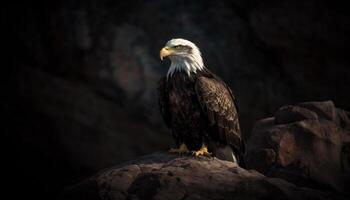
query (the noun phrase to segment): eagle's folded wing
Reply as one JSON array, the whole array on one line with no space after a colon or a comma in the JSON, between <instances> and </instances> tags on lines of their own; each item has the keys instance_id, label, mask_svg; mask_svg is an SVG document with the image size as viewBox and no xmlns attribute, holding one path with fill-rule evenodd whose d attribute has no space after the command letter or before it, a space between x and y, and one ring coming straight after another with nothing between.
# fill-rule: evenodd
<instances>
[{"instance_id":1,"label":"eagle's folded wing","mask_svg":"<svg viewBox=\"0 0 350 200\"><path fill-rule=\"evenodd\" d=\"M235 102L234 97L229 89L224 82L218 79L210 77L206 77L198 77L195 87L198 99L200 103L204 113L207 115L210 125L214 127L218 131L214 131L212 137L215 138L219 138L219 140L233 146L238 149L240 149L242 144L241 139L241 134Z\"/></svg>"}]
</instances>

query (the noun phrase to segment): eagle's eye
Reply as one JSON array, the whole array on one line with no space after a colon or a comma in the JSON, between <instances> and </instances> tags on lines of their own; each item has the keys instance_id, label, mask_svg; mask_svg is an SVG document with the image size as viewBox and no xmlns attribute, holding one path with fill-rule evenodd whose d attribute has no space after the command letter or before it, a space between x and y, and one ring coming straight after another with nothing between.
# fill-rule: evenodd
<instances>
[{"instance_id":1,"label":"eagle's eye","mask_svg":"<svg viewBox=\"0 0 350 200\"><path fill-rule=\"evenodd\" d=\"M189 46L185 45L174 45L173 48L177 50L187 51L189 52L193 49Z\"/></svg>"}]
</instances>

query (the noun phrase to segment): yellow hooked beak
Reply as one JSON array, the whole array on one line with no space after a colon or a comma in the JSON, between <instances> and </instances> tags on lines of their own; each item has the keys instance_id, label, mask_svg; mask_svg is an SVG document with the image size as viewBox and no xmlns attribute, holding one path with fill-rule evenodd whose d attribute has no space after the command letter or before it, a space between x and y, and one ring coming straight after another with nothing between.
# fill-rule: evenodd
<instances>
[{"instance_id":1,"label":"yellow hooked beak","mask_svg":"<svg viewBox=\"0 0 350 200\"><path fill-rule=\"evenodd\" d=\"M167 47L163 47L160 51L160 59L163 60L163 58L168 56L172 54L174 52L172 50Z\"/></svg>"}]
</instances>

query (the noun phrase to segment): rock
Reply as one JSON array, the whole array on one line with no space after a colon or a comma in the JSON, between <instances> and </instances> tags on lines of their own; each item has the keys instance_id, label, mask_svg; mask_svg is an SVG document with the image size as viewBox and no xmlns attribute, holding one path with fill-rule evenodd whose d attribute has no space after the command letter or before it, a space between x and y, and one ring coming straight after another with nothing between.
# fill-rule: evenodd
<instances>
[{"instance_id":1,"label":"rock","mask_svg":"<svg viewBox=\"0 0 350 200\"><path fill-rule=\"evenodd\" d=\"M332 101L324 102L310 102L298 104L297 106L285 106L279 109L273 118L268 118L257 122L247 143L247 153L245 157L248 169L255 169L268 176L282 178L299 185L317 188L332 188L338 191L346 192L346 185L350 183L349 174L349 158L350 154L349 149L350 134L348 112L335 107Z\"/></svg>"},{"instance_id":2,"label":"rock","mask_svg":"<svg viewBox=\"0 0 350 200\"><path fill-rule=\"evenodd\" d=\"M297 106L282 106L275 114L275 124L280 124L291 123L296 121L300 121L306 119L316 119L318 118L316 113L307 109Z\"/></svg>"},{"instance_id":3,"label":"rock","mask_svg":"<svg viewBox=\"0 0 350 200\"><path fill-rule=\"evenodd\" d=\"M303 107L307 109L316 113L321 118L336 122L337 121L336 116L336 108L333 102L331 101L327 101L323 102L307 102L298 104L298 106Z\"/></svg>"},{"instance_id":4,"label":"rock","mask_svg":"<svg viewBox=\"0 0 350 200\"><path fill-rule=\"evenodd\" d=\"M340 126L345 129L350 130L350 113L344 110L338 109L337 110L337 115L338 121Z\"/></svg>"},{"instance_id":5,"label":"rock","mask_svg":"<svg viewBox=\"0 0 350 200\"><path fill-rule=\"evenodd\" d=\"M90 199L110 200L129 199L162 199L171 200L184 199L188 200L195 199L258 199L327 199L331 197L337 199L343 199L339 196L331 196L335 194L333 193L298 187L281 179L275 178L269 178L253 170L246 170L239 167L234 163L212 158L176 157L167 153L156 153L107 169L71 188L64 193L61 199L80 199L79 194L85 198L87 192L91 194Z\"/></svg>"}]
</instances>

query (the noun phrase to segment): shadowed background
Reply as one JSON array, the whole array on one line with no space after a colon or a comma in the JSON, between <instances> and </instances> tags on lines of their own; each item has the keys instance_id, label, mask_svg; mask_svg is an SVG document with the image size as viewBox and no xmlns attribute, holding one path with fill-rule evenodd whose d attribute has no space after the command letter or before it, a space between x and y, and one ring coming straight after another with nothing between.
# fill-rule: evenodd
<instances>
[{"instance_id":1,"label":"shadowed background","mask_svg":"<svg viewBox=\"0 0 350 200\"><path fill-rule=\"evenodd\" d=\"M156 81L167 72L170 61L159 62L159 50L169 39L179 37L189 39L201 48L206 66L227 82L238 99L239 115L244 134L248 137L252 126L256 120L273 115L277 108L283 105L312 100L333 100L337 107L350 110L350 94L349 45L350 23L346 7L331 1L262 1L249 0L221 1L174 1L166 0L144 1L99 1L87 0L69 1L57 0L49 2L14 4L2 7L2 21L6 28L3 43L6 51L5 56L11 61L2 68L2 85L4 89L1 106L2 114L6 117L4 130L11 153L11 167L23 179L21 184L28 195L35 195L39 198L53 197L65 187L75 183L99 170L143 154L165 149L173 145L170 131L165 128L157 108Z\"/></svg>"}]
</instances>

